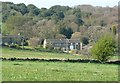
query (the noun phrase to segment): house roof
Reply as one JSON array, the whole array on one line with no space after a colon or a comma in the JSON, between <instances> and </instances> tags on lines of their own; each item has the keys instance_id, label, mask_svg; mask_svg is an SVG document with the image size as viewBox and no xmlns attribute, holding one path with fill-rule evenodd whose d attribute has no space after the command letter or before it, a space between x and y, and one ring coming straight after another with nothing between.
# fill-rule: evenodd
<instances>
[{"instance_id":1,"label":"house roof","mask_svg":"<svg viewBox=\"0 0 120 83\"><path fill-rule=\"evenodd\" d=\"M17 37L23 37L19 35L8 35L6 36L1 36L4 37L12 38Z\"/></svg>"},{"instance_id":2,"label":"house roof","mask_svg":"<svg viewBox=\"0 0 120 83\"><path fill-rule=\"evenodd\" d=\"M2 39L7 38L21 38L28 39L26 37L18 35L9 35L5 36L2 36Z\"/></svg>"},{"instance_id":3,"label":"house roof","mask_svg":"<svg viewBox=\"0 0 120 83\"><path fill-rule=\"evenodd\" d=\"M46 39L46 42L57 43L67 43L65 42L70 43L80 43L80 40L78 39Z\"/></svg>"}]
</instances>

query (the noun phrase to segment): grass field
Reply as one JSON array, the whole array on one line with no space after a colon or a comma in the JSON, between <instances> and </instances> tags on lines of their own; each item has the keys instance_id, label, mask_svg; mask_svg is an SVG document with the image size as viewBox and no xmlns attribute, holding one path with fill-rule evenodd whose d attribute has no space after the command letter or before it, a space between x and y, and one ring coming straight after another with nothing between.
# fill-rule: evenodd
<instances>
[{"instance_id":1,"label":"grass field","mask_svg":"<svg viewBox=\"0 0 120 83\"><path fill-rule=\"evenodd\" d=\"M13 57L20 58L49 58L62 59L69 59L67 58L72 59L86 58L88 57L84 57L79 55L68 54L62 53L58 53L44 52L33 51L27 50L20 50L7 48L3 48L2 51L2 57L7 58L15 58Z\"/></svg>"},{"instance_id":2,"label":"grass field","mask_svg":"<svg viewBox=\"0 0 120 83\"><path fill-rule=\"evenodd\" d=\"M118 79L118 66L116 65L99 64L85 63L73 63L65 62L67 63L61 62L31 62L25 61L21 62L13 61L3 61L3 70L2 68L3 75L3 80L10 81L23 81L21 80L28 81L46 81L78 81L110 81L117 81Z\"/></svg>"},{"instance_id":3,"label":"grass field","mask_svg":"<svg viewBox=\"0 0 120 83\"><path fill-rule=\"evenodd\" d=\"M81 55L66 54L64 53L58 53L44 52L33 51L27 50L21 50L6 48L2 48L2 57L5 58L15 58L13 57L18 58L38 58L51 59L49 58L56 59L89 59L87 58L91 59L91 57L89 57ZM118 56L114 56L109 60L118 60Z\"/></svg>"},{"instance_id":4,"label":"grass field","mask_svg":"<svg viewBox=\"0 0 120 83\"><path fill-rule=\"evenodd\" d=\"M5 81L117 81L118 79L118 65L109 64L87 63L79 63L61 62L47 62L29 61L2 61L2 80ZM69 59L76 59L87 58L79 55L68 54L58 53L38 52L26 50L20 50L7 48L3 48L2 51L2 57L9 58L45 58L50 58ZM113 57L112 59L117 59L117 57Z\"/></svg>"}]
</instances>

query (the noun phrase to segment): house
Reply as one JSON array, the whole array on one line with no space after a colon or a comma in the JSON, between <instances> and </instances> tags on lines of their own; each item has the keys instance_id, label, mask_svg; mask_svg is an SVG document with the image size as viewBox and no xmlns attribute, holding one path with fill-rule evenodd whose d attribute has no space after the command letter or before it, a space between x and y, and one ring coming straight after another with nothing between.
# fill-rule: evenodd
<instances>
[{"instance_id":1,"label":"house","mask_svg":"<svg viewBox=\"0 0 120 83\"><path fill-rule=\"evenodd\" d=\"M22 45L23 39L26 39L21 36L17 35L8 35L6 36L2 36L2 44L5 45L15 44Z\"/></svg>"},{"instance_id":2,"label":"house","mask_svg":"<svg viewBox=\"0 0 120 83\"><path fill-rule=\"evenodd\" d=\"M71 50L82 50L82 44L79 39L45 39L43 44L43 48L47 48L49 46L54 48L55 49L60 49L64 51L65 52L67 52Z\"/></svg>"}]
</instances>

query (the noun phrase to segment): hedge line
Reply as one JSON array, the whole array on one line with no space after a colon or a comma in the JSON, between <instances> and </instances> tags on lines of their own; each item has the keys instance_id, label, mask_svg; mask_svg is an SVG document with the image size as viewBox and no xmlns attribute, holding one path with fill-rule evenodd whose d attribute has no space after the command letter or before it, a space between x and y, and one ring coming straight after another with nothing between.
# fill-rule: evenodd
<instances>
[{"instance_id":1,"label":"hedge line","mask_svg":"<svg viewBox=\"0 0 120 83\"><path fill-rule=\"evenodd\" d=\"M47 59L33 58L0 58L1 59L4 61L4 60L13 61L19 60L22 61L42 61L55 62L74 62L72 63L76 62L87 63L102 63L100 61L96 60L82 59L75 59L77 60L73 59ZM106 62L104 63L111 64L119 64L120 66L120 61L119 60L117 61L112 61Z\"/></svg>"}]
</instances>

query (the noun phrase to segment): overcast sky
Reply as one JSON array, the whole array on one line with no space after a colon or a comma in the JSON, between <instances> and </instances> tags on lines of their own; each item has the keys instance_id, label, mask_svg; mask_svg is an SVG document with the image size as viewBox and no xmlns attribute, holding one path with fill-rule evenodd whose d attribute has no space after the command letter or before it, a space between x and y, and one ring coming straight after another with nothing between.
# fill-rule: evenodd
<instances>
[{"instance_id":1,"label":"overcast sky","mask_svg":"<svg viewBox=\"0 0 120 83\"><path fill-rule=\"evenodd\" d=\"M25 3L26 5L31 4L33 4L39 8L44 7L48 8L54 5L63 5L61 6L65 5L63 6L68 6L72 7L76 5L80 5L87 4L95 6L101 6L105 7L108 6L112 7L116 5L118 5L118 3L120 0L0 0L0 1L4 1L5 3L5 1L14 2L15 4L18 3Z\"/></svg>"}]
</instances>

